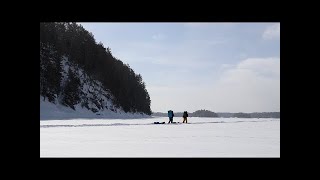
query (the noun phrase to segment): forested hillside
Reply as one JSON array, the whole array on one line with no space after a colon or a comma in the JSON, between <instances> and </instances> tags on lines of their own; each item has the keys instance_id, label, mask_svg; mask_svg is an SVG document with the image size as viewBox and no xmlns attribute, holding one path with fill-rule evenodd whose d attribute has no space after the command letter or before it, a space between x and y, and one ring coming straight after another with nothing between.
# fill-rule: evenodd
<instances>
[{"instance_id":1,"label":"forested hillside","mask_svg":"<svg viewBox=\"0 0 320 180\"><path fill-rule=\"evenodd\" d=\"M84 29L82 26L75 23L40 23L40 95L43 99L55 104L60 104L75 109L75 104L94 112L94 113L105 109L116 111L115 109L121 109L125 112L151 114L150 105L151 101L144 82L140 74L135 73L128 64L125 64L120 60L113 56L109 47L95 41L93 34Z\"/></svg>"}]
</instances>

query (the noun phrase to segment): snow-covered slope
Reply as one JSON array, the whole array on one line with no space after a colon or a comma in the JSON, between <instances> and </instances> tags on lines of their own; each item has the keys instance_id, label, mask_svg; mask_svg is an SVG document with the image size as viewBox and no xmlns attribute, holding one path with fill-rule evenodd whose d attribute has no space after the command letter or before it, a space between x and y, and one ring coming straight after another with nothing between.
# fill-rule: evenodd
<instances>
[{"instance_id":1,"label":"snow-covered slope","mask_svg":"<svg viewBox=\"0 0 320 180\"><path fill-rule=\"evenodd\" d=\"M62 90L56 97L55 103L48 102L47 98L40 96L40 120L55 119L85 118L136 118L151 117L142 113L125 113L121 107L116 107L113 102L114 102L114 98L108 89L103 88L103 85L98 81L93 79L85 73L83 69L76 65L70 62L67 57L64 56L61 61L62 71L62 77L60 85L63 90L68 82L68 76L71 71L80 81L80 102L74 106L75 110L62 104L62 100L64 95Z\"/></svg>"},{"instance_id":2,"label":"snow-covered slope","mask_svg":"<svg viewBox=\"0 0 320 180\"><path fill-rule=\"evenodd\" d=\"M43 97L40 96L40 120L57 120L81 118L99 118L124 119L143 118L147 118L151 116L149 116L144 114L136 113L125 113L124 111L120 110L116 112L106 109L103 110L96 113L94 113L86 108L82 108L80 104L76 105L74 110L68 107L64 106L60 104L54 104L50 102L46 101L43 101Z\"/></svg>"}]
</instances>

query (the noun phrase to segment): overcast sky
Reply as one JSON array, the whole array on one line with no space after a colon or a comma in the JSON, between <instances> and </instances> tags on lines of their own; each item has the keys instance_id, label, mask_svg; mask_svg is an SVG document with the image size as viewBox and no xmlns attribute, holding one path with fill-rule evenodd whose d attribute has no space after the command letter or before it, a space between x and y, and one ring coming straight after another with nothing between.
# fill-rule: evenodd
<instances>
[{"instance_id":1,"label":"overcast sky","mask_svg":"<svg viewBox=\"0 0 320 180\"><path fill-rule=\"evenodd\" d=\"M263 112L280 111L280 23L80 23L88 31L92 32L97 42L102 42L106 47L110 47L113 55L131 67L137 74L141 74L151 99L151 111L156 112L167 112L170 108L175 112L187 111L191 112L201 109L205 109L217 112Z\"/></svg>"}]
</instances>

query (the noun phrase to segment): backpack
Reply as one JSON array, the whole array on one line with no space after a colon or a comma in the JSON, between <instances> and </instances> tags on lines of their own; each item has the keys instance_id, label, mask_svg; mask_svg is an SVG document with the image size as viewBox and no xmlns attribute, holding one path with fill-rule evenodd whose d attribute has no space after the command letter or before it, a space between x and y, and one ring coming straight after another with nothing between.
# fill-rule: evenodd
<instances>
[{"instance_id":1,"label":"backpack","mask_svg":"<svg viewBox=\"0 0 320 180\"><path fill-rule=\"evenodd\" d=\"M188 115L187 111L184 111L184 112L183 116L186 117L188 117Z\"/></svg>"}]
</instances>

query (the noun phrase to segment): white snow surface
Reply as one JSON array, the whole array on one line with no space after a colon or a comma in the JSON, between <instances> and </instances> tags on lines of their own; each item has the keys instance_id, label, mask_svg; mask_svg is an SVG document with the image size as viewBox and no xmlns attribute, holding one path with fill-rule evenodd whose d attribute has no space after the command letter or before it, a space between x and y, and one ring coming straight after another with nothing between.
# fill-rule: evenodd
<instances>
[{"instance_id":1,"label":"white snow surface","mask_svg":"<svg viewBox=\"0 0 320 180\"><path fill-rule=\"evenodd\" d=\"M198 157L280 157L280 119L261 118L257 119L253 118L208 118L188 117L188 124L182 124L182 117L174 117L174 121L181 123L173 124L167 124L169 118L163 117L151 117L153 118L135 119L84 119L54 120L40 121L40 157L188 157L186 158ZM166 124L155 124L152 122L166 122Z\"/></svg>"}]
</instances>

